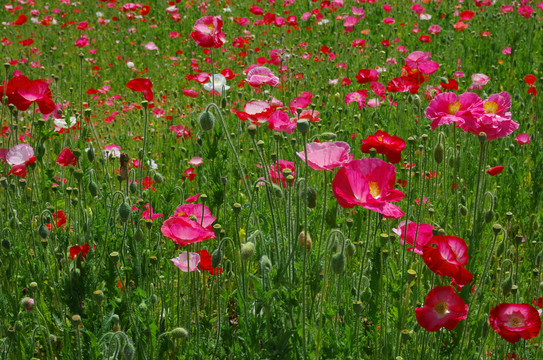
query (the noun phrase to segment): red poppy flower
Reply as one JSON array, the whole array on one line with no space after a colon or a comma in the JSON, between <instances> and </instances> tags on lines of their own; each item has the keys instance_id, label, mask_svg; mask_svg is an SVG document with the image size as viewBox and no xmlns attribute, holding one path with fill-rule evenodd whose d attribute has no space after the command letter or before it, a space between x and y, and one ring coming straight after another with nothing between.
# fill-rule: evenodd
<instances>
[{"instance_id":1,"label":"red poppy flower","mask_svg":"<svg viewBox=\"0 0 543 360\"><path fill-rule=\"evenodd\" d=\"M196 21L194 27L194 31L191 32L190 35L197 45L202 47L209 48L220 48L226 41L224 32L222 32L223 21L220 16L205 16Z\"/></svg>"},{"instance_id":2,"label":"red poppy flower","mask_svg":"<svg viewBox=\"0 0 543 360\"><path fill-rule=\"evenodd\" d=\"M198 266L200 270L204 271L208 271L211 275L216 275L214 276L220 275L223 271L222 267L213 268L212 263L212 258L208 251L204 249L200 253L200 262Z\"/></svg>"},{"instance_id":3,"label":"red poppy flower","mask_svg":"<svg viewBox=\"0 0 543 360\"><path fill-rule=\"evenodd\" d=\"M443 327L451 331L458 325L461 320L467 318L468 308L463 299L459 297L451 286L444 286L440 287L436 287L427 294L423 307L417 308L415 310L417 321L419 325L428 331L433 332L438 331Z\"/></svg>"},{"instance_id":4,"label":"red poppy flower","mask_svg":"<svg viewBox=\"0 0 543 360\"><path fill-rule=\"evenodd\" d=\"M379 77L379 73L374 69L360 69L357 75L356 76L357 82L361 84L373 82L377 81Z\"/></svg>"},{"instance_id":5,"label":"red poppy flower","mask_svg":"<svg viewBox=\"0 0 543 360\"><path fill-rule=\"evenodd\" d=\"M503 303L490 310L489 318L489 324L502 338L511 343L516 343L522 338L526 340L537 337L541 329L541 319L537 310L532 306L528 304Z\"/></svg>"},{"instance_id":6,"label":"red poppy flower","mask_svg":"<svg viewBox=\"0 0 543 360\"><path fill-rule=\"evenodd\" d=\"M58 164L62 166L66 166L73 165L73 166L77 165L77 159L73 153L71 152L69 148L64 148L59 155L57 159L57 164Z\"/></svg>"},{"instance_id":7,"label":"red poppy flower","mask_svg":"<svg viewBox=\"0 0 543 360\"><path fill-rule=\"evenodd\" d=\"M144 97L148 102L152 102L154 99L152 88L153 84L152 83L149 79L143 78L137 78L130 80L126 85L126 87L134 91L138 92L142 92L142 93Z\"/></svg>"},{"instance_id":8,"label":"red poppy flower","mask_svg":"<svg viewBox=\"0 0 543 360\"><path fill-rule=\"evenodd\" d=\"M21 25L25 24L28 20L27 16L24 14L20 14L18 18L10 25Z\"/></svg>"},{"instance_id":9,"label":"red poppy flower","mask_svg":"<svg viewBox=\"0 0 543 360\"><path fill-rule=\"evenodd\" d=\"M405 92L409 91L412 94L416 94L419 89L419 84L415 81L414 81L412 77L404 76L400 76L402 77L397 77L391 80L387 85L386 91L391 92Z\"/></svg>"},{"instance_id":10,"label":"red poppy flower","mask_svg":"<svg viewBox=\"0 0 543 360\"><path fill-rule=\"evenodd\" d=\"M52 94L46 81L42 79L34 80L29 80L25 75L20 75L9 80L6 86L0 86L0 101L3 100L4 95L8 97L8 101L7 104L13 104L21 111L26 111L33 102L37 104L42 114L48 114L52 112L57 108L52 98Z\"/></svg>"},{"instance_id":11,"label":"red poppy flower","mask_svg":"<svg viewBox=\"0 0 543 360\"><path fill-rule=\"evenodd\" d=\"M501 173L504 169L504 166L494 166L496 167L489 168L486 172L492 176L494 176Z\"/></svg>"},{"instance_id":12,"label":"red poppy flower","mask_svg":"<svg viewBox=\"0 0 543 360\"><path fill-rule=\"evenodd\" d=\"M524 81L525 81L527 85L531 86L534 85L537 79L534 75L530 74L524 77Z\"/></svg>"},{"instance_id":13,"label":"red poppy flower","mask_svg":"<svg viewBox=\"0 0 543 360\"><path fill-rule=\"evenodd\" d=\"M76 256L82 260L80 261L84 261L90 250L90 245L86 244L82 244L84 245L77 246L73 246L69 248L70 256L67 257L72 260L76 258ZM92 248L95 249L96 245Z\"/></svg>"},{"instance_id":14,"label":"red poppy flower","mask_svg":"<svg viewBox=\"0 0 543 360\"><path fill-rule=\"evenodd\" d=\"M18 176L22 178L25 178L27 174L26 165L24 164L19 164L17 165L13 165L8 174L9 175L14 175Z\"/></svg>"},{"instance_id":15,"label":"red poppy flower","mask_svg":"<svg viewBox=\"0 0 543 360\"><path fill-rule=\"evenodd\" d=\"M443 88L444 89L449 90L458 91L459 88L458 83L455 79L451 78L449 78L448 81L448 83L440 82L440 83Z\"/></svg>"},{"instance_id":16,"label":"red poppy flower","mask_svg":"<svg viewBox=\"0 0 543 360\"><path fill-rule=\"evenodd\" d=\"M468 261L468 248L464 240L458 237L452 236L434 236L429 245L423 248L423 259L427 266L435 273L439 275L452 277L458 285L462 286L467 284L473 279L473 275L464 267ZM431 245L436 245L436 247L430 246Z\"/></svg>"},{"instance_id":17,"label":"red poppy flower","mask_svg":"<svg viewBox=\"0 0 543 360\"><path fill-rule=\"evenodd\" d=\"M404 140L396 136L397 135L391 136L386 131L378 130L374 135L370 135L367 139L362 140L363 143L360 150L364 153L369 153L372 147L376 149L377 153L385 155L388 161L393 164L399 163L401 159L401 153L405 148L406 144Z\"/></svg>"}]
</instances>

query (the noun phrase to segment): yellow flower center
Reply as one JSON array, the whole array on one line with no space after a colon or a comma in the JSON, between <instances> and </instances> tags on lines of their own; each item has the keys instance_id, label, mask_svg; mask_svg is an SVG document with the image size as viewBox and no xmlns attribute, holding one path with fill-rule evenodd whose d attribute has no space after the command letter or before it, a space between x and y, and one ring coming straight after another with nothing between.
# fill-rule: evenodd
<instances>
[{"instance_id":1,"label":"yellow flower center","mask_svg":"<svg viewBox=\"0 0 543 360\"><path fill-rule=\"evenodd\" d=\"M381 190L377 182L374 182L370 181L369 184L369 189L371 196L375 199L377 199L381 197Z\"/></svg>"},{"instance_id":2,"label":"yellow flower center","mask_svg":"<svg viewBox=\"0 0 543 360\"><path fill-rule=\"evenodd\" d=\"M485 102L483 106L485 110L486 113L491 113L496 114L498 109L498 105L496 102L488 101L486 102Z\"/></svg>"},{"instance_id":3,"label":"yellow flower center","mask_svg":"<svg viewBox=\"0 0 543 360\"><path fill-rule=\"evenodd\" d=\"M448 110L449 114L454 115L459 111L462 105L460 102L455 102L448 105Z\"/></svg>"},{"instance_id":4,"label":"yellow flower center","mask_svg":"<svg viewBox=\"0 0 543 360\"><path fill-rule=\"evenodd\" d=\"M383 136L378 136L377 138L381 143L383 140Z\"/></svg>"},{"instance_id":5,"label":"yellow flower center","mask_svg":"<svg viewBox=\"0 0 543 360\"><path fill-rule=\"evenodd\" d=\"M448 305L445 301L441 301L434 306L434 311L440 315L441 316L445 315L448 311Z\"/></svg>"},{"instance_id":6,"label":"yellow flower center","mask_svg":"<svg viewBox=\"0 0 543 360\"><path fill-rule=\"evenodd\" d=\"M206 25L210 31L213 31L214 29L214 25L211 23Z\"/></svg>"},{"instance_id":7,"label":"yellow flower center","mask_svg":"<svg viewBox=\"0 0 543 360\"><path fill-rule=\"evenodd\" d=\"M519 317L515 315L514 315L510 317L509 320L506 325L511 328L514 328L523 327L525 324L524 320Z\"/></svg>"}]
</instances>

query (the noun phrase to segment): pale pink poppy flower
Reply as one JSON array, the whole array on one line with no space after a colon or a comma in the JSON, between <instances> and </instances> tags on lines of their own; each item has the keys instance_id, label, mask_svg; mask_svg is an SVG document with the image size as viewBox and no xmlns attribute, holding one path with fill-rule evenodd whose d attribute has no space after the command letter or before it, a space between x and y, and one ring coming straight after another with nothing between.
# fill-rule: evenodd
<instances>
[{"instance_id":1,"label":"pale pink poppy flower","mask_svg":"<svg viewBox=\"0 0 543 360\"><path fill-rule=\"evenodd\" d=\"M157 45L153 42L151 41L144 45L144 48L148 50L158 50L158 49Z\"/></svg>"},{"instance_id":2,"label":"pale pink poppy flower","mask_svg":"<svg viewBox=\"0 0 543 360\"><path fill-rule=\"evenodd\" d=\"M445 92L435 96L430 102L426 110L425 114L428 119L432 120L431 127L434 131L439 126L454 123L461 125L465 123L474 124L478 118L484 114L483 102L477 94L469 92L464 93L459 96L451 92Z\"/></svg>"},{"instance_id":3,"label":"pale pink poppy flower","mask_svg":"<svg viewBox=\"0 0 543 360\"><path fill-rule=\"evenodd\" d=\"M202 157L193 157L189 160L188 164L198 167L199 166L203 163L203 161Z\"/></svg>"},{"instance_id":4,"label":"pale pink poppy flower","mask_svg":"<svg viewBox=\"0 0 543 360\"><path fill-rule=\"evenodd\" d=\"M270 69L266 67L261 66L254 68L248 72L246 80L250 85L254 87L258 87L263 84L267 84L274 87L279 84L279 78L272 73Z\"/></svg>"},{"instance_id":5,"label":"pale pink poppy flower","mask_svg":"<svg viewBox=\"0 0 543 360\"><path fill-rule=\"evenodd\" d=\"M307 144L307 162L310 167L315 170L327 170L332 171L334 168L342 166L352 161L354 155L350 154L350 147L347 143L339 141L340 142L328 143L330 142L318 143L314 142ZM296 153L305 163L305 152L301 151Z\"/></svg>"},{"instance_id":6,"label":"pale pink poppy flower","mask_svg":"<svg viewBox=\"0 0 543 360\"><path fill-rule=\"evenodd\" d=\"M524 133L521 133L516 136L515 141L520 145L526 145L526 144L530 145L530 137L528 134Z\"/></svg>"},{"instance_id":7,"label":"pale pink poppy flower","mask_svg":"<svg viewBox=\"0 0 543 360\"><path fill-rule=\"evenodd\" d=\"M120 158L121 152L121 147L115 144L110 144L112 145L105 145L104 147L104 151L106 155L107 156L116 158Z\"/></svg>"},{"instance_id":8,"label":"pale pink poppy flower","mask_svg":"<svg viewBox=\"0 0 543 360\"><path fill-rule=\"evenodd\" d=\"M457 71L453 73L453 76L457 78L461 78L465 77L465 74L461 71Z\"/></svg>"},{"instance_id":9,"label":"pale pink poppy flower","mask_svg":"<svg viewBox=\"0 0 543 360\"><path fill-rule=\"evenodd\" d=\"M259 100L249 102L244 106L244 110L248 117L252 120L259 123L263 123L267 122L271 115L273 114L274 110L271 104L266 101Z\"/></svg>"},{"instance_id":10,"label":"pale pink poppy flower","mask_svg":"<svg viewBox=\"0 0 543 360\"><path fill-rule=\"evenodd\" d=\"M35 160L34 153L32 146L25 144L18 144L11 148L6 155L6 162L11 165L21 165L25 164L33 159Z\"/></svg>"},{"instance_id":11,"label":"pale pink poppy flower","mask_svg":"<svg viewBox=\"0 0 543 360\"><path fill-rule=\"evenodd\" d=\"M363 8L364 7L357 8L353 6L352 7L352 13L355 15L364 17L365 16L365 12Z\"/></svg>"},{"instance_id":12,"label":"pale pink poppy flower","mask_svg":"<svg viewBox=\"0 0 543 360\"><path fill-rule=\"evenodd\" d=\"M200 262L200 254L191 252L190 253L186 252L182 252L177 258L170 259L181 271L186 272L199 271L198 266Z\"/></svg>"},{"instance_id":13,"label":"pale pink poppy flower","mask_svg":"<svg viewBox=\"0 0 543 360\"><path fill-rule=\"evenodd\" d=\"M442 29L439 25L431 25L428 30L429 34L431 34L436 35L440 33Z\"/></svg>"},{"instance_id":14,"label":"pale pink poppy flower","mask_svg":"<svg viewBox=\"0 0 543 360\"><path fill-rule=\"evenodd\" d=\"M371 108L375 108L380 106L380 99L376 98L372 98L367 101L367 106Z\"/></svg>"},{"instance_id":15,"label":"pale pink poppy flower","mask_svg":"<svg viewBox=\"0 0 543 360\"><path fill-rule=\"evenodd\" d=\"M472 74L471 77L472 83L468 89L468 90L477 89L482 89L490 80L490 79L487 75L480 73L475 73L477 74Z\"/></svg>"}]
</instances>

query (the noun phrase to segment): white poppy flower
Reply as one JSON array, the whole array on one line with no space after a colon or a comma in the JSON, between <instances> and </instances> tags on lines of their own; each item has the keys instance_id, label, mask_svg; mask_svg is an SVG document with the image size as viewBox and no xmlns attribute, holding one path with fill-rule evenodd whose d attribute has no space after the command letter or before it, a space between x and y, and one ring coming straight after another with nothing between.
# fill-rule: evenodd
<instances>
[{"instance_id":1,"label":"white poppy flower","mask_svg":"<svg viewBox=\"0 0 543 360\"><path fill-rule=\"evenodd\" d=\"M226 78L221 74L215 74L210 77L209 83L208 81L205 85L204 83L204 89L207 91L212 91L213 89L219 93L221 95L224 93L222 92L230 89L230 88L226 83Z\"/></svg>"}]
</instances>

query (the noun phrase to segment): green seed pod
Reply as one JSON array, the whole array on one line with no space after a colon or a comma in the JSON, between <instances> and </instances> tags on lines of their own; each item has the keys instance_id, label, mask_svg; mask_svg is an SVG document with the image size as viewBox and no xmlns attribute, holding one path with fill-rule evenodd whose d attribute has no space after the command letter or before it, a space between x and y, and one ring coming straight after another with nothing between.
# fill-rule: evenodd
<instances>
[{"instance_id":1,"label":"green seed pod","mask_svg":"<svg viewBox=\"0 0 543 360\"><path fill-rule=\"evenodd\" d=\"M243 244L241 248L241 258L243 261L247 261L251 259L254 256L255 252L255 247L254 243L250 242L246 242L248 243Z\"/></svg>"},{"instance_id":2,"label":"green seed pod","mask_svg":"<svg viewBox=\"0 0 543 360\"><path fill-rule=\"evenodd\" d=\"M444 152L444 147L442 143L440 143L442 142L438 143L434 149L434 159L437 164L441 164L442 160L443 162Z\"/></svg>"},{"instance_id":3,"label":"green seed pod","mask_svg":"<svg viewBox=\"0 0 543 360\"><path fill-rule=\"evenodd\" d=\"M345 251L348 258L350 258L355 255L356 250L355 245L350 241L352 240L347 240L346 242Z\"/></svg>"},{"instance_id":4,"label":"green seed pod","mask_svg":"<svg viewBox=\"0 0 543 360\"><path fill-rule=\"evenodd\" d=\"M462 216L466 216L468 212L467 208L465 206L461 205L459 209L460 209L460 213Z\"/></svg>"},{"instance_id":5,"label":"green seed pod","mask_svg":"<svg viewBox=\"0 0 543 360\"><path fill-rule=\"evenodd\" d=\"M88 185L88 189L92 197L96 197L98 193L98 186L94 180L91 180Z\"/></svg>"},{"instance_id":6,"label":"green seed pod","mask_svg":"<svg viewBox=\"0 0 543 360\"><path fill-rule=\"evenodd\" d=\"M171 336L177 339L185 339L188 337L188 333L187 330L181 327L180 327L173 329L170 333Z\"/></svg>"},{"instance_id":7,"label":"green seed pod","mask_svg":"<svg viewBox=\"0 0 543 360\"><path fill-rule=\"evenodd\" d=\"M131 213L131 208L127 201L128 200L126 200L122 202L118 209L118 213L121 221L124 223L127 221Z\"/></svg>"},{"instance_id":8,"label":"green seed pod","mask_svg":"<svg viewBox=\"0 0 543 360\"><path fill-rule=\"evenodd\" d=\"M158 173L155 173L154 178L153 176L154 181L158 184L162 184L164 182L164 178L162 174Z\"/></svg>"},{"instance_id":9,"label":"green seed pod","mask_svg":"<svg viewBox=\"0 0 543 360\"><path fill-rule=\"evenodd\" d=\"M309 131L309 122L305 119L301 119L297 121L297 128L300 133L305 136Z\"/></svg>"},{"instance_id":10,"label":"green seed pod","mask_svg":"<svg viewBox=\"0 0 543 360\"><path fill-rule=\"evenodd\" d=\"M212 266L213 268L217 268L220 264L222 260L223 257L222 252L219 247L212 253Z\"/></svg>"},{"instance_id":11,"label":"green seed pod","mask_svg":"<svg viewBox=\"0 0 543 360\"><path fill-rule=\"evenodd\" d=\"M207 132L213 130L215 122L215 118L213 114L212 113L208 111L203 111L205 112L201 113L198 120L203 131Z\"/></svg>"},{"instance_id":12,"label":"green seed pod","mask_svg":"<svg viewBox=\"0 0 543 360\"><path fill-rule=\"evenodd\" d=\"M336 139L337 139L337 135L335 133L329 132L325 132L321 134L320 135L320 140L328 141L332 141Z\"/></svg>"},{"instance_id":13,"label":"green seed pod","mask_svg":"<svg viewBox=\"0 0 543 360\"><path fill-rule=\"evenodd\" d=\"M42 239L47 239L49 236L50 232L48 228L45 224L41 224L38 231L39 234Z\"/></svg>"},{"instance_id":14,"label":"green seed pod","mask_svg":"<svg viewBox=\"0 0 543 360\"><path fill-rule=\"evenodd\" d=\"M260 261L261 269L263 273L268 273L272 268L272 264L268 256L264 255L263 255Z\"/></svg>"},{"instance_id":15,"label":"green seed pod","mask_svg":"<svg viewBox=\"0 0 543 360\"><path fill-rule=\"evenodd\" d=\"M335 254L332 257L332 263L331 263L333 271L337 274L342 274L345 269L345 265L346 261L344 252L340 252Z\"/></svg>"}]
</instances>

